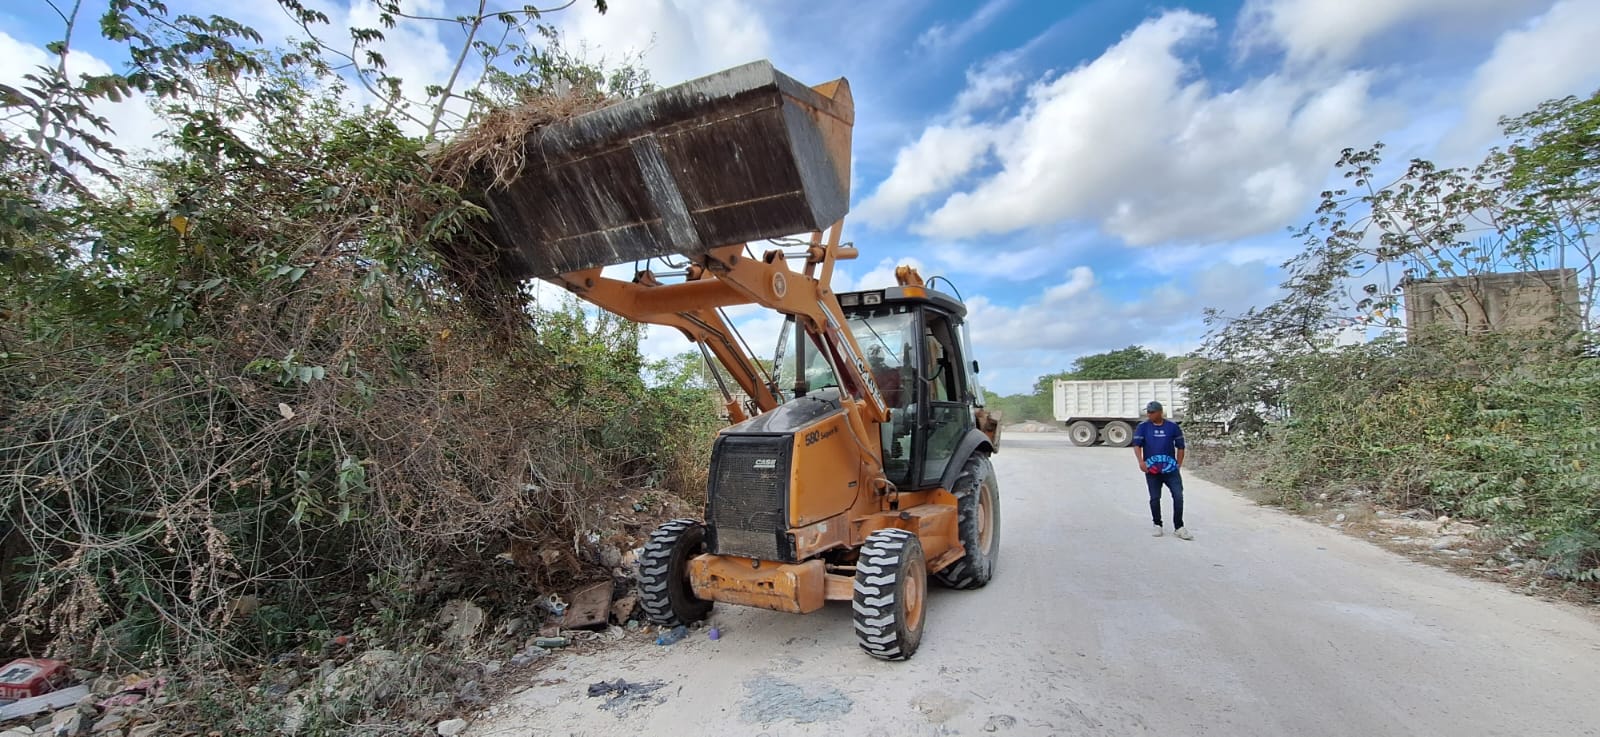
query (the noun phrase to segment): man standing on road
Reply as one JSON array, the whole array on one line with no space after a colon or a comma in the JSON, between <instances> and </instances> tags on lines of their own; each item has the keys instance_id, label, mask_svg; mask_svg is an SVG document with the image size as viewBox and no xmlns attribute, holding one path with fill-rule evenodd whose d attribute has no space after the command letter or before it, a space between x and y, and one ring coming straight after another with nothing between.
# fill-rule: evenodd
<instances>
[{"instance_id":1,"label":"man standing on road","mask_svg":"<svg viewBox=\"0 0 1600 737\"><path fill-rule=\"evenodd\" d=\"M1139 424L1134 433L1132 441L1140 469L1145 474L1149 495L1150 510L1155 528L1152 535L1159 537L1164 534L1161 510L1161 489L1164 484L1172 496L1173 520L1176 537L1185 540L1192 540L1192 535L1184 528L1183 513L1183 487L1180 470L1185 454L1185 442L1181 429L1176 422L1165 421L1162 404L1153 400L1146 407L1147 419Z\"/></svg>"}]
</instances>

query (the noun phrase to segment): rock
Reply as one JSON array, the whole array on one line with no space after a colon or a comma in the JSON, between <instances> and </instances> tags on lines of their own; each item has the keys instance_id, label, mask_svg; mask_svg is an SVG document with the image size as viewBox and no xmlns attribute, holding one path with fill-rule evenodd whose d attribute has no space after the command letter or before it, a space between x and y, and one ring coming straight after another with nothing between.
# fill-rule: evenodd
<instances>
[{"instance_id":1,"label":"rock","mask_svg":"<svg viewBox=\"0 0 1600 737\"><path fill-rule=\"evenodd\" d=\"M92 734L104 734L113 731L121 732L123 727L127 720L121 713L111 712L94 723L92 730Z\"/></svg>"},{"instance_id":2,"label":"rock","mask_svg":"<svg viewBox=\"0 0 1600 737\"><path fill-rule=\"evenodd\" d=\"M306 702L312 697L303 689L290 694L285 700L285 704L281 712L280 732L289 735L298 735L304 726L307 716Z\"/></svg>"},{"instance_id":3,"label":"rock","mask_svg":"<svg viewBox=\"0 0 1600 737\"><path fill-rule=\"evenodd\" d=\"M157 737L162 734L164 725L159 722L143 725L132 729L128 737Z\"/></svg>"},{"instance_id":4,"label":"rock","mask_svg":"<svg viewBox=\"0 0 1600 737\"><path fill-rule=\"evenodd\" d=\"M483 667L485 674L490 675L497 674L503 667L503 662L496 660L485 663Z\"/></svg>"},{"instance_id":5,"label":"rock","mask_svg":"<svg viewBox=\"0 0 1600 737\"><path fill-rule=\"evenodd\" d=\"M477 680L472 680L466 682L458 691L455 698L460 702L471 704L480 704L484 702L484 699L480 685Z\"/></svg>"},{"instance_id":6,"label":"rock","mask_svg":"<svg viewBox=\"0 0 1600 737\"><path fill-rule=\"evenodd\" d=\"M498 629L500 635L506 637L515 637L520 634L526 628L526 620L520 617L514 617L503 622Z\"/></svg>"},{"instance_id":7,"label":"rock","mask_svg":"<svg viewBox=\"0 0 1600 737\"><path fill-rule=\"evenodd\" d=\"M0 732L0 737L29 737L33 734L32 730L25 727L17 727ZM28 731L21 731L24 729L28 729Z\"/></svg>"},{"instance_id":8,"label":"rock","mask_svg":"<svg viewBox=\"0 0 1600 737\"><path fill-rule=\"evenodd\" d=\"M383 698L393 693L397 687L397 679L403 664L397 652L391 650L375 649L366 652L349 662L333 670L324 680L322 687L323 695L337 701L349 701L360 695L375 698Z\"/></svg>"},{"instance_id":9,"label":"rock","mask_svg":"<svg viewBox=\"0 0 1600 737\"><path fill-rule=\"evenodd\" d=\"M57 737L75 737L88 734L93 723L93 717L84 713L80 708L75 707L58 712L52 717L50 729L51 733Z\"/></svg>"},{"instance_id":10,"label":"rock","mask_svg":"<svg viewBox=\"0 0 1600 737\"><path fill-rule=\"evenodd\" d=\"M1441 515L1435 520L1440 524L1445 524L1450 522L1451 518L1447 515Z\"/></svg>"},{"instance_id":11,"label":"rock","mask_svg":"<svg viewBox=\"0 0 1600 737\"><path fill-rule=\"evenodd\" d=\"M1335 522L1342 523L1346 521L1347 517L1346 513L1341 513L1335 516Z\"/></svg>"},{"instance_id":12,"label":"rock","mask_svg":"<svg viewBox=\"0 0 1600 737\"><path fill-rule=\"evenodd\" d=\"M615 568L620 566L622 561L623 555L621 550L613 545L604 545L599 547L598 553L601 563L607 568Z\"/></svg>"},{"instance_id":13,"label":"rock","mask_svg":"<svg viewBox=\"0 0 1600 737\"><path fill-rule=\"evenodd\" d=\"M454 737L462 733L468 725L467 721L460 719L451 719L439 723L436 727L436 733L442 737Z\"/></svg>"},{"instance_id":14,"label":"rock","mask_svg":"<svg viewBox=\"0 0 1600 737\"><path fill-rule=\"evenodd\" d=\"M475 604L469 601L459 599L448 602L439 612L439 622L447 626L445 634L448 638L459 641L467 641L475 638L481 630L487 618L483 610Z\"/></svg>"},{"instance_id":15,"label":"rock","mask_svg":"<svg viewBox=\"0 0 1600 737\"><path fill-rule=\"evenodd\" d=\"M1430 546L1432 550L1439 551L1444 551L1457 546L1464 542L1462 538L1455 536L1446 536L1438 539Z\"/></svg>"}]
</instances>

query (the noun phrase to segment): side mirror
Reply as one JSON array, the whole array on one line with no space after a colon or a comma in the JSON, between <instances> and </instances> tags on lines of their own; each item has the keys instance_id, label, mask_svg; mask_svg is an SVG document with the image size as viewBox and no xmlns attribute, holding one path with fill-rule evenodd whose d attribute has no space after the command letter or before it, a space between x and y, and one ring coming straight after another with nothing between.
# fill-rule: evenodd
<instances>
[{"instance_id":1,"label":"side mirror","mask_svg":"<svg viewBox=\"0 0 1600 737\"><path fill-rule=\"evenodd\" d=\"M974 374L980 373L980 368L978 360L972 360L972 370Z\"/></svg>"}]
</instances>

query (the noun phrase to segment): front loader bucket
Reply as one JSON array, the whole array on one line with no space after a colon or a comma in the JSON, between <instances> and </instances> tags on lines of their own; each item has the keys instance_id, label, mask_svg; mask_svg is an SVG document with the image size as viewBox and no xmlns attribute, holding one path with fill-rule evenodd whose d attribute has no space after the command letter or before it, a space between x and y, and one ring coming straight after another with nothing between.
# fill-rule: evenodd
<instances>
[{"instance_id":1,"label":"front loader bucket","mask_svg":"<svg viewBox=\"0 0 1600 737\"><path fill-rule=\"evenodd\" d=\"M537 278L671 254L700 255L714 247L825 229L848 212L853 101L844 79L808 88L761 60L533 130L523 138L526 165L508 186L489 186L485 194L495 226L502 271L514 278Z\"/></svg>"}]
</instances>

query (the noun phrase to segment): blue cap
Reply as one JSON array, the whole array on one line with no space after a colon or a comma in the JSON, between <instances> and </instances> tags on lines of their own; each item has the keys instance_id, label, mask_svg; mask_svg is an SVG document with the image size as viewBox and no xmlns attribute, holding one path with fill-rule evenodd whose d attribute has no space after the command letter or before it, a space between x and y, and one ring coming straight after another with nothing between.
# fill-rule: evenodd
<instances>
[{"instance_id":1,"label":"blue cap","mask_svg":"<svg viewBox=\"0 0 1600 737\"><path fill-rule=\"evenodd\" d=\"M1145 411L1148 413L1162 411L1163 407L1159 401L1151 401L1146 406Z\"/></svg>"}]
</instances>

